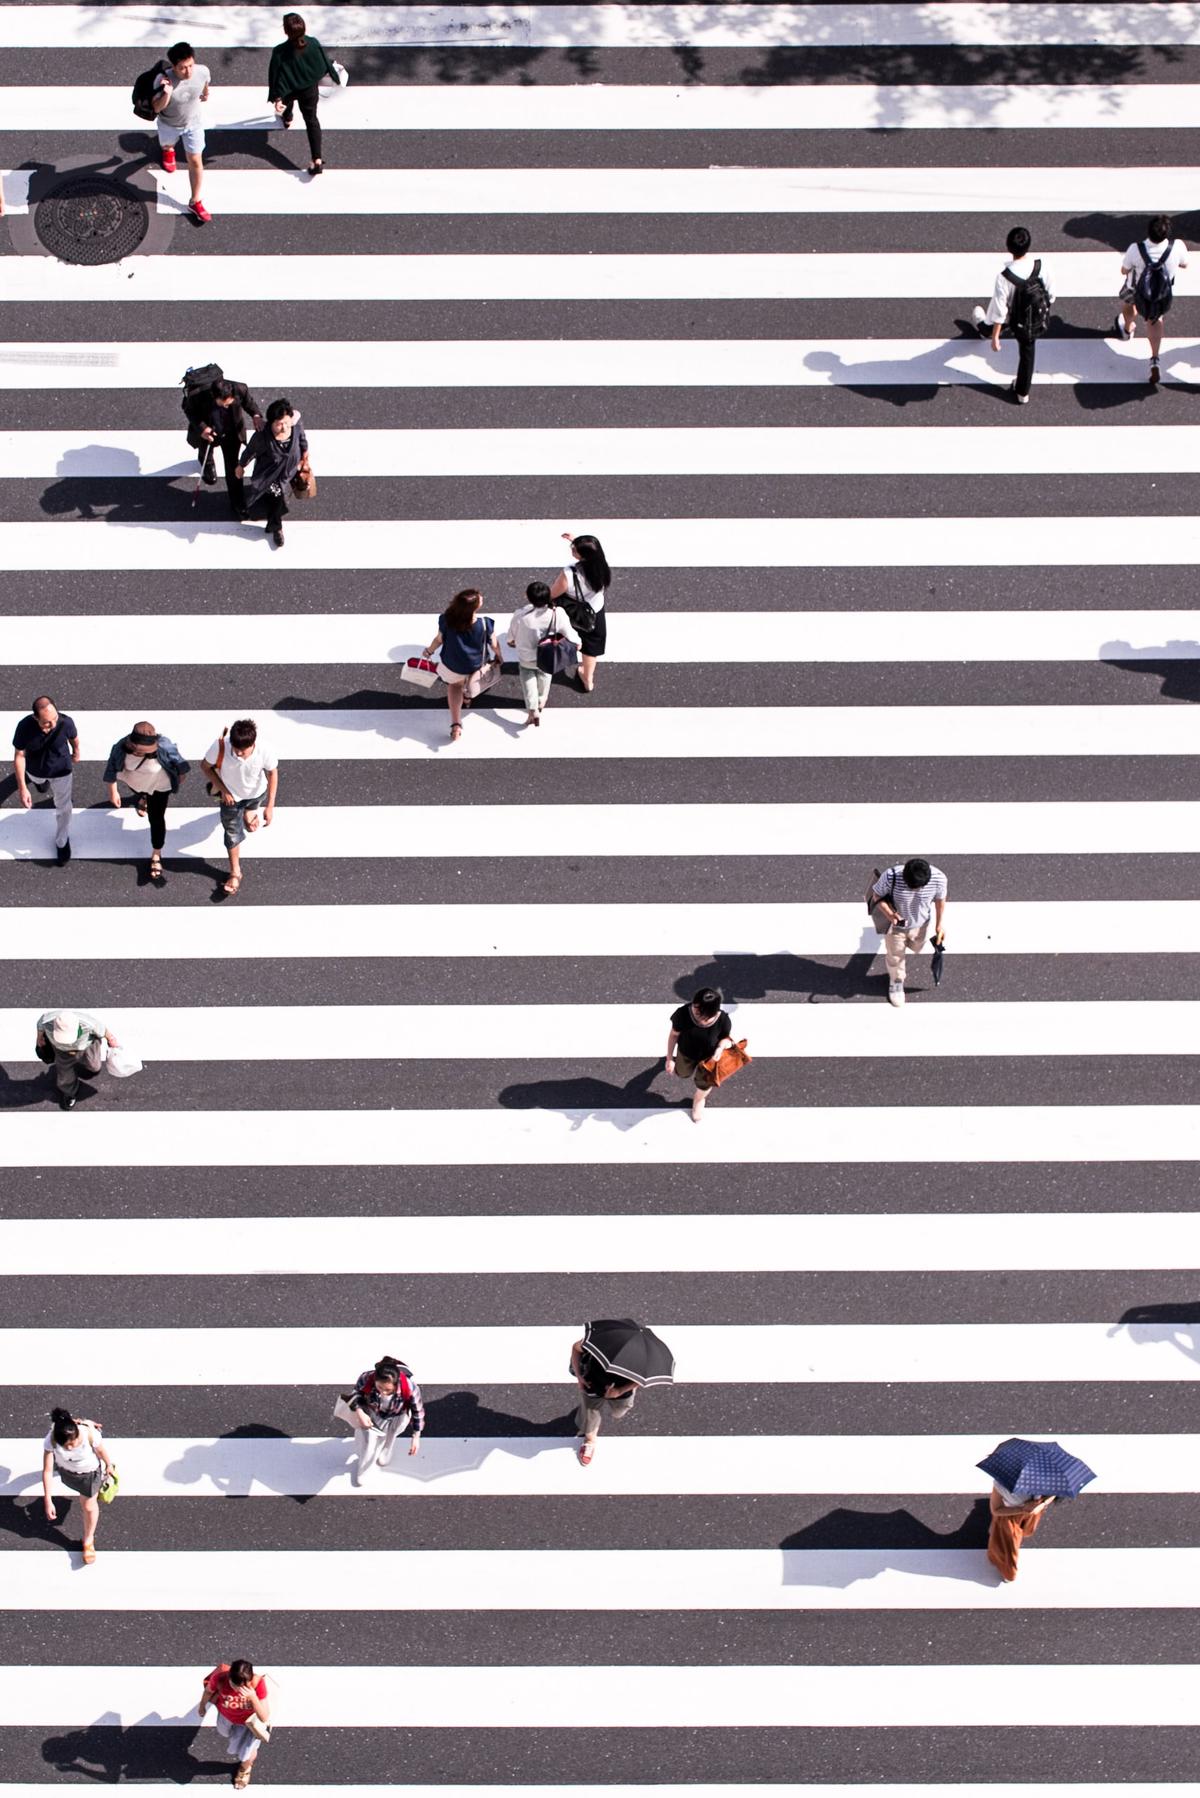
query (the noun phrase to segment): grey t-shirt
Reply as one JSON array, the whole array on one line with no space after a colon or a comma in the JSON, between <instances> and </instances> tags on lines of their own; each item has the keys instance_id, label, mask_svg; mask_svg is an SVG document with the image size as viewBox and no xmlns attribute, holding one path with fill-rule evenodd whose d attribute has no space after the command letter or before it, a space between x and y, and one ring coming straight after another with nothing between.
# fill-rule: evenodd
<instances>
[{"instance_id":1,"label":"grey t-shirt","mask_svg":"<svg viewBox=\"0 0 1200 1798\"><path fill-rule=\"evenodd\" d=\"M202 117L200 96L210 81L210 72L207 66L196 63L190 78L184 82L177 81L172 70L164 69L155 80L156 93L160 91L164 83L169 80L173 90L171 99L157 116L168 124L178 128L187 128L200 124Z\"/></svg>"}]
</instances>

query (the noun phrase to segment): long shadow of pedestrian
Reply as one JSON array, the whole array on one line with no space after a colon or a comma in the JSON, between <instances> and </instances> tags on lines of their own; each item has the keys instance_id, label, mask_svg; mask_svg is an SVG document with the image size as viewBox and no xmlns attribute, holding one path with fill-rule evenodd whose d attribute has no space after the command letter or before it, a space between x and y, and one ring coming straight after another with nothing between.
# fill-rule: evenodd
<instances>
[{"instance_id":1,"label":"long shadow of pedestrian","mask_svg":"<svg viewBox=\"0 0 1200 1798\"><path fill-rule=\"evenodd\" d=\"M25 1108L53 1101L55 1096L54 1070L41 1068L29 1075L19 1075L12 1072L10 1067L0 1064L0 1111Z\"/></svg>"},{"instance_id":2,"label":"long shadow of pedestrian","mask_svg":"<svg viewBox=\"0 0 1200 1798\"><path fill-rule=\"evenodd\" d=\"M210 1443L194 1443L164 1469L164 1477L173 1483L206 1485L229 1499L246 1498L257 1485L302 1505L307 1504L332 1479L349 1472L353 1457L351 1439L334 1438L317 1444L297 1442L277 1427L249 1422L232 1428ZM272 1453L268 1467L261 1458L257 1464L252 1454L239 1455L223 1445L263 1441L288 1445L281 1453ZM315 1491L296 1491L296 1486L314 1485Z\"/></svg>"},{"instance_id":3,"label":"long shadow of pedestrian","mask_svg":"<svg viewBox=\"0 0 1200 1798\"><path fill-rule=\"evenodd\" d=\"M273 702L273 711L296 716L298 722L311 723L316 727L373 734L386 741L415 741L434 749L448 748L447 708L444 693L432 692L428 698L368 688L330 701L291 694ZM519 735L518 701L494 688L482 700L472 703L471 714L488 720L509 735ZM316 714L310 721L302 716L305 712Z\"/></svg>"},{"instance_id":4,"label":"long shadow of pedestrian","mask_svg":"<svg viewBox=\"0 0 1200 1798\"><path fill-rule=\"evenodd\" d=\"M1133 645L1125 641L1111 641L1102 645L1099 652L1102 662L1129 673L1161 679L1160 695L1164 698L1195 703L1200 701L1200 643L1193 640L1172 640L1166 644L1148 649L1139 648L1135 655Z\"/></svg>"},{"instance_id":5,"label":"long shadow of pedestrian","mask_svg":"<svg viewBox=\"0 0 1200 1798\"><path fill-rule=\"evenodd\" d=\"M42 511L55 519L74 515L81 519L150 524L202 521L192 502L191 491L173 483L189 478L182 476L143 476L137 455L98 444L65 453L58 466L58 478L42 492L39 502ZM87 472L99 453L108 465L120 459L122 470L98 475Z\"/></svg>"},{"instance_id":6,"label":"long shadow of pedestrian","mask_svg":"<svg viewBox=\"0 0 1200 1798\"><path fill-rule=\"evenodd\" d=\"M57 1521L53 1524L46 1518L41 1496L23 1503L15 1498L0 1498L0 1531L26 1541L72 1550L79 1548L79 1540L67 1533L66 1526L74 1501L56 1493L54 1499ZM10 1477L6 1469L0 1469L0 1483Z\"/></svg>"},{"instance_id":7,"label":"long shadow of pedestrian","mask_svg":"<svg viewBox=\"0 0 1200 1798\"><path fill-rule=\"evenodd\" d=\"M964 1522L946 1533L936 1532L906 1509L875 1513L841 1506L783 1540L783 1584L842 1589L893 1569L920 1576L950 1578L988 1586L996 1584L996 1577L983 1556L988 1534L989 1508L986 1498L973 1501Z\"/></svg>"},{"instance_id":8,"label":"long shadow of pedestrian","mask_svg":"<svg viewBox=\"0 0 1200 1798\"><path fill-rule=\"evenodd\" d=\"M580 1129L589 1118L610 1124L619 1130L633 1128L639 1120L638 1114L647 1110L676 1111L682 1102L690 1105L691 1088L683 1101L651 1091L652 1082L664 1069L664 1060L660 1057L621 1086L590 1076L557 1079L553 1078L508 1086L498 1094L498 1103L505 1108L519 1110L541 1109L561 1112L570 1118L574 1130Z\"/></svg>"},{"instance_id":9,"label":"long shadow of pedestrian","mask_svg":"<svg viewBox=\"0 0 1200 1798\"><path fill-rule=\"evenodd\" d=\"M227 1757L204 1759L193 1757L191 1750L197 1736L211 1734L195 1723L177 1723L154 1714L128 1727L101 1719L94 1724L46 1738L41 1747L42 1759L58 1772L109 1784L129 1780L162 1781L187 1785L198 1777L219 1772L228 1775L231 1763Z\"/></svg>"},{"instance_id":10,"label":"long shadow of pedestrian","mask_svg":"<svg viewBox=\"0 0 1200 1798\"><path fill-rule=\"evenodd\" d=\"M484 1440L488 1438L516 1438L539 1439L560 1434L574 1418L574 1408L543 1422L504 1412L484 1403L473 1390L457 1390L426 1399L427 1419L431 1435ZM412 1467L404 1471L421 1473L417 1463L422 1457L414 1458ZM479 1465L485 1457L481 1452L477 1461L467 1461L462 1465Z\"/></svg>"},{"instance_id":11,"label":"long shadow of pedestrian","mask_svg":"<svg viewBox=\"0 0 1200 1798\"><path fill-rule=\"evenodd\" d=\"M296 172L298 166L283 151L283 133L272 129L264 122L260 128L234 130L227 127L216 127L206 132L205 167L224 158L240 154L255 158L282 172ZM120 136L117 141L122 151L130 157L130 168L156 165L158 157L157 141L154 135L132 131ZM301 131L300 142L304 143L304 135Z\"/></svg>"},{"instance_id":12,"label":"long shadow of pedestrian","mask_svg":"<svg viewBox=\"0 0 1200 1798\"><path fill-rule=\"evenodd\" d=\"M843 966L831 965L815 959L784 952L762 955L716 952L711 960L673 982L677 996L688 1000L701 987L711 987L720 991L728 1003L767 998L775 994L802 994L814 999L824 996L842 998L865 996L877 997L886 981L886 969L872 975L871 969L879 954L875 931L869 931L872 948L854 953Z\"/></svg>"},{"instance_id":13,"label":"long shadow of pedestrian","mask_svg":"<svg viewBox=\"0 0 1200 1798\"><path fill-rule=\"evenodd\" d=\"M1194 1361L1200 1361L1200 1300L1185 1300L1130 1307L1108 1331L1110 1338L1126 1327L1133 1342L1143 1345L1169 1344Z\"/></svg>"}]
</instances>

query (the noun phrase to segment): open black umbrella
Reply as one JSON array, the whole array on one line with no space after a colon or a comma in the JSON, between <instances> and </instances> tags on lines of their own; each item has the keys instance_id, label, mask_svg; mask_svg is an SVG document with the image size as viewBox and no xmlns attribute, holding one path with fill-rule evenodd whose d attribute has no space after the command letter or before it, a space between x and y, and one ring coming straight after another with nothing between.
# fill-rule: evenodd
<instances>
[{"instance_id":1,"label":"open black umbrella","mask_svg":"<svg viewBox=\"0 0 1200 1798\"><path fill-rule=\"evenodd\" d=\"M934 950L932 961L932 976L935 987L940 985L942 980L945 954L944 937L933 938Z\"/></svg>"},{"instance_id":2,"label":"open black umbrella","mask_svg":"<svg viewBox=\"0 0 1200 1798\"><path fill-rule=\"evenodd\" d=\"M619 1379L631 1381L641 1387L674 1383L674 1358L670 1350L653 1331L631 1319L602 1319L586 1323L582 1348L607 1372Z\"/></svg>"}]
</instances>

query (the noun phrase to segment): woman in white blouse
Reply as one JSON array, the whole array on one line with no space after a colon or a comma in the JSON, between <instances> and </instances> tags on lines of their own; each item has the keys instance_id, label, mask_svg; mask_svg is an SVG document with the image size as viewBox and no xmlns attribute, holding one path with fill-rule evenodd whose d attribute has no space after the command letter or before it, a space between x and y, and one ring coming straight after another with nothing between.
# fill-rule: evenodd
<instances>
[{"instance_id":1,"label":"woman in white blouse","mask_svg":"<svg viewBox=\"0 0 1200 1798\"><path fill-rule=\"evenodd\" d=\"M578 640L561 608L553 606L550 599L550 590L544 582L534 581L526 589L526 604L515 612L509 624L506 642L516 650L523 697L527 712L527 725L540 726L540 717L548 698L553 676L538 665L538 647L550 630L557 630L571 642Z\"/></svg>"},{"instance_id":2,"label":"woman in white blouse","mask_svg":"<svg viewBox=\"0 0 1200 1798\"><path fill-rule=\"evenodd\" d=\"M63 1485L79 1496L83 1518L82 1558L85 1564L92 1564L96 1557L94 1540L99 1514L98 1494L113 1471L113 1465L98 1425L86 1419L76 1418L64 1408L56 1407L51 1411L51 1427L43 1442L43 1488L45 1516L52 1524L58 1520L51 1489L52 1478L56 1476Z\"/></svg>"}]
</instances>

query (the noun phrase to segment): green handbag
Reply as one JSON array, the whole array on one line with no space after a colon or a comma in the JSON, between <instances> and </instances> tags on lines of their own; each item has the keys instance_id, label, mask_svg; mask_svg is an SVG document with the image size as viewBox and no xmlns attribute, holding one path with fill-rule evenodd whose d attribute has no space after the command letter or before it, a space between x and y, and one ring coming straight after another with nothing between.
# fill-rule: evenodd
<instances>
[{"instance_id":1,"label":"green handbag","mask_svg":"<svg viewBox=\"0 0 1200 1798\"><path fill-rule=\"evenodd\" d=\"M98 1496L100 1502L106 1504L112 1503L119 1491L120 1483L118 1471L114 1463L99 1491Z\"/></svg>"}]
</instances>

